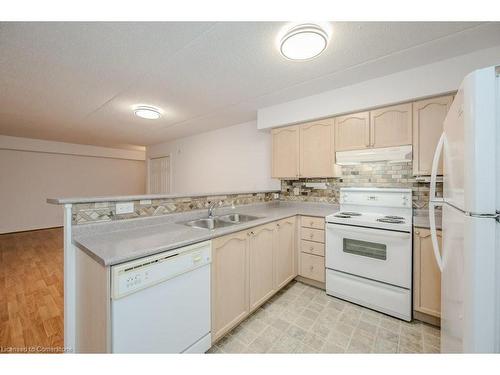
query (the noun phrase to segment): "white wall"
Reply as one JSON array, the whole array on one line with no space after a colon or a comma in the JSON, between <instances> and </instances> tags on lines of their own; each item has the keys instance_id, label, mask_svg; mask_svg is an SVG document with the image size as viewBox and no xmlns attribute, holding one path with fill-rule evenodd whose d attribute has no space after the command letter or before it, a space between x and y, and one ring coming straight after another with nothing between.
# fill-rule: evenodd
<instances>
[{"instance_id":1,"label":"white wall","mask_svg":"<svg viewBox=\"0 0 500 375\"><path fill-rule=\"evenodd\" d=\"M453 91L457 90L465 75L476 69L493 65L500 64L500 46L479 51L385 76L319 94L264 108L258 110L258 129L264 129L347 113L365 109Z\"/></svg>"},{"instance_id":2,"label":"white wall","mask_svg":"<svg viewBox=\"0 0 500 375\"><path fill-rule=\"evenodd\" d=\"M46 198L74 196L135 194L145 194L145 169L144 152L131 151L70 144L13 137L0 136L0 233L5 233L58 226L63 225L63 210L61 206L50 205L46 203Z\"/></svg>"},{"instance_id":3,"label":"white wall","mask_svg":"<svg viewBox=\"0 0 500 375\"><path fill-rule=\"evenodd\" d=\"M279 180L271 180L271 136L269 132L257 130L255 122L248 122L168 142L147 147L147 157L157 157L171 155L172 185L172 194L210 193L251 190L274 190L280 188Z\"/></svg>"}]
</instances>

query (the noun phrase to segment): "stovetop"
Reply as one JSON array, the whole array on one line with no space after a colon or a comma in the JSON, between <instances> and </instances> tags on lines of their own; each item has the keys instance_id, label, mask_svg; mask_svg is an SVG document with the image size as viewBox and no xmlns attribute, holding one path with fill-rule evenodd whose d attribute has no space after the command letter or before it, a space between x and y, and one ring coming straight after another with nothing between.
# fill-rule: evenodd
<instances>
[{"instance_id":1,"label":"stovetop","mask_svg":"<svg viewBox=\"0 0 500 375\"><path fill-rule=\"evenodd\" d=\"M363 227L384 229L400 231L411 232L412 226L412 189L368 188L340 188L340 211L326 217L326 222L331 223Z\"/></svg>"},{"instance_id":2,"label":"stovetop","mask_svg":"<svg viewBox=\"0 0 500 375\"><path fill-rule=\"evenodd\" d=\"M412 221L411 209L408 215L398 214L399 215L394 215L383 213L344 211L342 210L326 217L326 222L331 223L359 226L363 227L395 230L402 231L411 231Z\"/></svg>"}]
</instances>

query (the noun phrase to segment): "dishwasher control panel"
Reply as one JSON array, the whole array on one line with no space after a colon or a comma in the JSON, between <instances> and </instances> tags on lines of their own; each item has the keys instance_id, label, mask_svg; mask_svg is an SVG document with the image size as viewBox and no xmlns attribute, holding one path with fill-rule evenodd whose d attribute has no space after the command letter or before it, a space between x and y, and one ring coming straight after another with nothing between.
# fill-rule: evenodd
<instances>
[{"instance_id":1,"label":"dishwasher control panel","mask_svg":"<svg viewBox=\"0 0 500 375\"><path fill-rule=\"evenodd\" d=\"M211 263L211 243L208 241L205 242L170 251L112 267L112 298L117 299L145 288L162 282L181 275L199 267L207 265Z\"/></svg>"}]
</instances>

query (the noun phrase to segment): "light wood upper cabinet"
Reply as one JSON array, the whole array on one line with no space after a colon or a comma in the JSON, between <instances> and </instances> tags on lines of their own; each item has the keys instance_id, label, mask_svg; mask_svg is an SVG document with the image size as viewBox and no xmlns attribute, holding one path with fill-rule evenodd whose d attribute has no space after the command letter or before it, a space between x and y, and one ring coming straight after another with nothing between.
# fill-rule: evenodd
<instances>
[{"instance_id":1,"label":"light wood upper cabinet","mask_svg":"<svg viewBox=\"0 0 500 375\"><path fill-rule=\"evenodd\" d=\"M334 154L333 135L333 119L326 119L324 120L316 121L300 125L300 155L299 159L300 163L299 175L306 177L327 177L333 175Z\"/></svg>"},{"instance_id":2,"label":"light wood upper cabinet","mask_svg":"<svg viewBox=\"0 0 500 375\"><path fill-rule=\"evenodd\" d=\"M296 255L295 250L295 234L296 232L295 217L284 219L277 222L277 242L275 256L276 265L275 268L275 275L276 289L279 289L285 285L296 276L296 272L295 259Z\"/></svg>"},{"instance_id":3,"label":"light wood upper cabinet","mask_svg":"<svg viewBox=\"0 0 500 375\"><path fill-rule=\"evenodd\" d=\"M335 118L334 132L335 146L335 151L342 151L362 149L370 147L370 133L369 112L363 112L342 116Z\"/></svg>"},{"instance_id":4,"label":"light wood upper cabinet","mask_svg":"<svg viewBox=\"0 0 500 375\"><path fill-rule=\"evenodd\" d=\"M412 103L406 103L404 104L381 108L370 112L370 127L371 141L370 146L375 148L408 145L412 144Z\"/></svg>"},{"instance_id":5,"label":"light wood upper cabinet","mask_svg":"<svg viewBox=\"0 0 500 375\"><path fill-rule=\"evenodd\" d=\"M436 317L440 317L441 305L441 274L436 262L432 245L430 230L419 228L415 228L414 233L414 310ZM441 231L437 231L439 247L441 245Z\"/></svg>"},{"instance_id":6,"label":"light wood upper cabinet","mask_svg":"<svg viewBox=\"0 0 500 375\"><path fill-rule=\"evenodd\" d=\"M453 100L453 96L450 95L413 102L413 175L431 175L432 165L435 149L443 130L443 123ZM443 174L443 163L441 157L438 169L438 174Z\"/></svg>"},{"instance_id":7,"label":"light wood upper cabinet","mask_svg":"<svg viewBox=\"0 0 500 375\"><path fill-rule=\"evenodd\" d=\"M251 230L249 238L250 243L249 250L249 283L250 311L254 310L272 296L275 291L274 271L275 265L274 255L275 243L275 237L276 225L273 223L261 226Z\"/></svg>"},{"instance_id":8,"label":"light wood upper cabinet","mask_svg":"<svg viewBox=\"0 0 500 375\"><path fill-rule=\"evenodd\" d=\"M248 236L246 232L240 232L212 240L212 247L212 332L213 340L220 338L246 316L249 312L248 285L248 263L247 259L248 255Z\"/></svg>"},{"instance_id":9,"label":"light wood upper cabinet","mask_svg":"<svg viewBox=\"0 0 500 375\"><path fill-rule=\"evenodd\" d=\"M291 126L272 130L272 178L299 178L299 150L300 146L299 141L299 126Z\"/></svg>"}]
</instances>

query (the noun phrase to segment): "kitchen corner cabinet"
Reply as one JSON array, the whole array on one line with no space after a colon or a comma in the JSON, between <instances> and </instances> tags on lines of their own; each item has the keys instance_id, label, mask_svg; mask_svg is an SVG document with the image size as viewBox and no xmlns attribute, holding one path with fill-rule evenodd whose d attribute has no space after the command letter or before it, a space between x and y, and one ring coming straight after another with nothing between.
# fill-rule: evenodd
<instances>
[{"instance_id":1,"label":"kitchen corner cabinet","mask_svg":"<svg viewBox=\"0 0 500 375\"><path fill-rule=\"evenodd\" d=\"M334 131L335 147L335 151L344 151L362 149L370 147L370 131L369 112L362 112L360 113L351 114L335 118Z\"/></svg>"},{"instance_id":2,"label":"kitchen corner cabinet","mask_svg":"<svg viewBox=\"0 0 500 375\"><path fill-rule=\"evenodd\" d=\"M295 256L295 239L296 227L295 223L296 221L295 217L285 219L281 220L276 223L277 231L277 236L275 256L276 262L275 272L276 276L276 289L280 289L293 279L296 275Z\"/></svg>"},{"instance_id":3,"label":"kitchen corner cabinet","mask_svg":"<svg viewBox=\"0 0 500 375\"><path fill-rule=\"evenodd\" d=\"M374 110L370 112L370 134L371 142L370 146L374 148L391 147L395 146L408 145L412 144L412 103L406 103L404 104L386 107Z\"/></svg>"},{"instance_id":4,"label":"kitchen corner cabinet","mask_svg":"<svg viewBox=\"0 0 500 375\"><path fill-rule=\"evenodd\" d=\"M431 173L433 159L435 150L440 137L443 131L443 123L453 100L453 96L449 95L413 102L413 175L430 175ZM443 163L441 157L438 169L438 174L443 174Z\"/></svg>"},{"instance_id":5,"label":"kitchen corner cabinet","mask_svg":"<svg viewBox=\"0 0 500 375\"><path fill-rule=\"evenodd\" d=\"M327 177L333 175L334 155L333 132L333 119L327 119L303 124L299 126L299 167L299 176L304 177Z\"/></svg>"},{"instance_id":6,"label":"kitchen corner cabinet","mask_svg":"<svg viewBox=\"0 0 500 375\"><path fill-rule=\"evenodd\" d=\"M236 233L214 239L212 243L212 342L217 341L238 324L296 276L295 257L295 217L291 217Z\"/></svg>"},{"instance_id":7,"label":"kitchen corner cabinet","mask_svg":"<svg viewBox=\"0 0 500 375\"><path fill-rule=\"evenodd\" d=\"M299 150L300 146L299 139L299 126L291 126L272 130L272 178L299 178Z\"/></svg>"},{"instance_id":8,"label":"kitchen corner cabinet","mask_svg":"<svg viewBox=\"0 0 500 375\"><path fill-rule=\"evenodd\" d=\"M240 232L215 239L212 243L212 300L212 335L214 339L219 338L246 317L249 312L248 285L248 236L246 232Z\"/></svg>"},{"instance_id":9,"label":"kitchen corner cabinet","mask_svg":"<svg viewBox=\"0 0 500 375\"><path fill-rule=\"evenodd\" d=\"M414 310L434 317L439 318L441 309L441 274L434 256L431 238L430 229L416 228L414 230ZM441 248L441 242L442 236L441 231L437 231L439 245Z\"/></svg>"}]
</instances>

